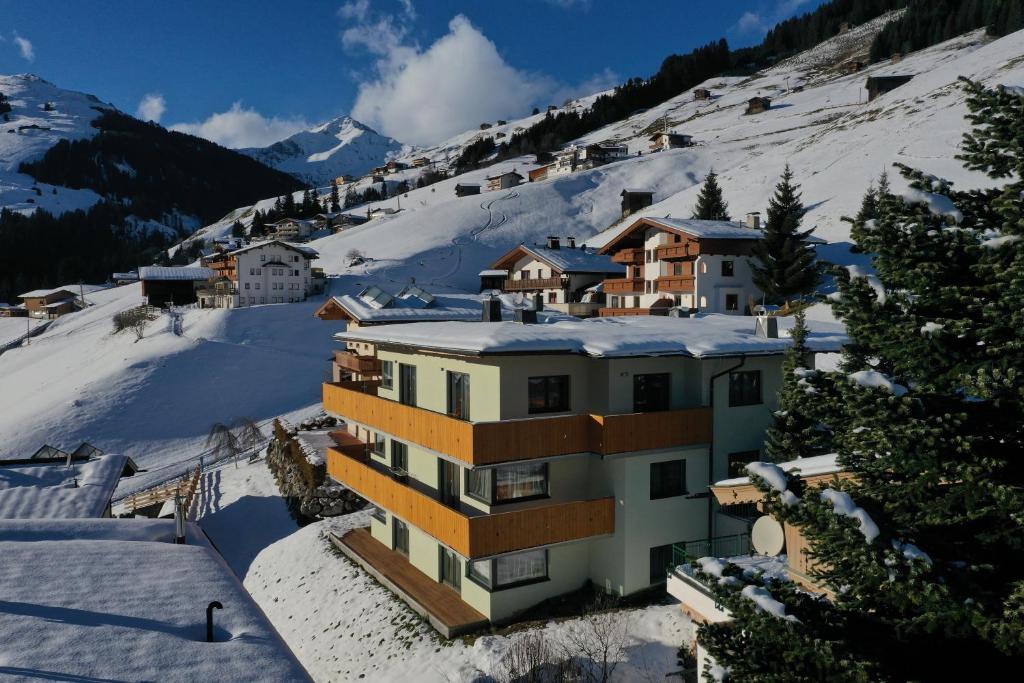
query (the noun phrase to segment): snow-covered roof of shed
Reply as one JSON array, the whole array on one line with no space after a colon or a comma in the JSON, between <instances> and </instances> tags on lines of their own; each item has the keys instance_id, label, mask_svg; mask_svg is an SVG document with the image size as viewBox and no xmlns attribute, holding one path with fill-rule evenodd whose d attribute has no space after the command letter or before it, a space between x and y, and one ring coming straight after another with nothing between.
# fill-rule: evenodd
<instances>
[{"instance_id":1,"label":"snow-covered roof of shed","mask_svg":"<svg viewBox=\"0 0 1024 683\"><path fill-rule=\"evenodd\" d=\"M0 609L0 632L5 634L3 671L23 676L67 680L148 680L171 681L234 680L309 681L309 677L248 593L194 525L189 527L187 545L173 544L173 520L106 519L0 522L0 603L17 608ZM214 599L224 606L214 612L215 643L206 643L205 608ZM111 561L132 569L130 577L111 574Z\"/></svg>"},{"instance_id":2,"label":"snow-covered roof of shed","mask_svg":"<svg viewBox=\"0 0 1024 683\"><path fill-rule=\"evenodd\" d=\"M195 266L147 266L139 268L139 280L166 281L198 281L210 279L215 275L214 271L208 268Z\"/></svg>"},{"instance_id":3,"label":"snow-covered roof of shed","mask_svg":"<svg viewBox=\"0 0 1024 683\"><path fill-rule=\"evenodd\" d=\"M107 454L85 462L76 461L68 468L64 462L28 464L0 468L0 519L51 518L82 518L99 517L103 515L128 461L127 455Z\"/></svg>"},{"instance_id":4,"label":"snow-covered roof of shed","mask_svg":"<svg viewBox=\"0 0 1024 683\"><path fill-rule=\"evenodd\" d=\"M624 188L620 194L638 194L652 194L655 192L651 189L647 188Z\"/></svg>"},{"instance_id":5,"label":"snow-covered roof of shed","mask_svg":"<svg viewBox=\"0 0 1024 683\"><path fill-rule=\"evenodd\" d=\"M53 293L64 291L68 293L72 297L75 295L70 291L64 288L56 288L54 289L37 289L18 295L18 297L23 299L28 298L36 298L45 297Z\"/></svg>"},{"instance_id":6,"label":"snow-covered roof of shed","mask_svg":"<svg viewBox=\"0 0 1024 683\"><path fill-rule=\"evenodd\" d=\"M347 295L333 296L333 301L343 308L352 318L361 323L390 323L413 322L425 320L441 321L460 320L478 320L481 316L481 306L478 297L470 295L434 295L432 305L426 306L415 297L389 297L386 306L377 306L362 297Z\"/></svg>"},{"instance_id":7,"label":"snow-covered roof of shed","mask_svg":"<svg viewBox=\"0 0 1024 683\"><path fill-rule=\"evenodd\" d=\"M832 453L823 455L815 456L779 463L778 467L787 472L796 471L803 477L841 472L842 468L837 461L837 454ZM750 476L744 476L718 481L713 485L718 487L747 485L751 483Z\"/></svg>"},{"instance_id":8,"label":"snow-covered roof of shed","mask_svg":"<svg viewBox=\"0 0 1024 683\"><path fill-rule=\"evenodd\" d=\"M787 333L794 323L792 318L779 318L780 338L765 338L755 334L753 317L711 314L688 318L649 316L610 317L581 320L554 319L536 324L523 324L510 321L494 322L431 322L347 331L334 335L339 340L389 344L475 355L537 353L570 353L601 357L660 356L678 355L702 358L730 356L781 354L791 343ZM840 324L809 321L808 347L815 352L838 352L848 338Z\"/></svg>"}]
</instances>

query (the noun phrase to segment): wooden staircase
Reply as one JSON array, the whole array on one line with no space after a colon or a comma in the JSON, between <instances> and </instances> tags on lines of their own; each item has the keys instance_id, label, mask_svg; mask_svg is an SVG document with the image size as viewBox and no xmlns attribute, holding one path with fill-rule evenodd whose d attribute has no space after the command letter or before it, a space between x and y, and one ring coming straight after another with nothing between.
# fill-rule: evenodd
<instances>
[{"instance_id":1,"label":"wooden staircase","mask_svg":"<svg viewBox=\"0 0 1024 683\"><path fill-rule=\"evenodd\" d=\"M201 476L201 469L197 467L193 470L188 472L180 479L129 495L124 501L125 508L133 514L138 510L148 508L173 499L178 494L185 496L185 511L190 511Z\"/></svg>"}]
</instances>

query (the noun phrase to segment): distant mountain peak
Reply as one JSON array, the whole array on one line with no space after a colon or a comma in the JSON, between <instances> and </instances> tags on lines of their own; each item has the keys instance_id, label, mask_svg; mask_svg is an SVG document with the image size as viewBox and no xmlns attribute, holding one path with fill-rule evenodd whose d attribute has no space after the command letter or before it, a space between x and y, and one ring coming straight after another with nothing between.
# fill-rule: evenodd
<instances>
[{"instance_id":1,"label":"distant mountain peak","mask_svg":"<svg viewBox=\"0 0 1024 683\"><path fill-rule=\"evenodd\" d=\"M404 150L402 143L379 133L370 127L348 116L339 116L266 147L237 150L269 166L288 173L307 183L322 186L341 175L359 176L384 163Z\"/></svg>"}]
</instances>

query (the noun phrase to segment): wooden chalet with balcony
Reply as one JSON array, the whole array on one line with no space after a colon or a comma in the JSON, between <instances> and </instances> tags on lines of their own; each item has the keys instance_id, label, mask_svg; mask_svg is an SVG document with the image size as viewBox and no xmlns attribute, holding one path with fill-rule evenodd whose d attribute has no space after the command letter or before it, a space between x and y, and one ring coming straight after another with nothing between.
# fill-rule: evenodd
<instances>
[{"instance_id":1,"label":"wooden chalet with balcony","mask_svg":"<svg viewBox=\"0 0 1024 683\"><path fill-rule=\"evenodd\" d=\"M762 235L756 214L751 214L747 223L647 217L636 220L602 248L601 253L626 267L625 277L605 279L603 287L608 304L599 311L601 316L664 315L674 308L692 312L745 313L750 300L759 298L747 261L753 247Z\"/></svg>"},{"instance_id":2,"label":"wooden chalet with balcony","mask_svg":"<svg viewBox=\"0 0 1024 683\"><path fill-rule=\"evenodd\" d=\"M503 292L523 294L529 296L540 295L543 306L579 317L595 316L602 303L602 296L593 288L610 276L621 276L625 269L612 259L582 245L578 246L573 236L566 238L564 245L559 237L551 236L544 245L520 245L501 257L486 271L481 274L483 289L493 289L489 285L498 284L496 273L503 270L506 274L500 287Z\"/></svg>"}]
</instances>

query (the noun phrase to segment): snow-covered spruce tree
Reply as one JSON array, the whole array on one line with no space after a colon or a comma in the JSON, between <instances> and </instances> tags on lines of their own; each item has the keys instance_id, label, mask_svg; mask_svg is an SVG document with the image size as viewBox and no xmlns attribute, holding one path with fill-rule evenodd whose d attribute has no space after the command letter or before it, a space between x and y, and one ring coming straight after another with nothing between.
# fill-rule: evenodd
<instances>
[{"instance_id":1,"label":"snow-covered spruce tree","mask_svg":"<svg viewBox=\"0 0 1024 683\"><path fill-rule=\"evenodd\" d=\"M764 294L767 300L773 303L780 303L811 293L818 282L819 276L814 249L806 240L814 230L800 231L800 223L805 210L802 204L798 185L793 182L793 174L788 163L773 195L769 202L763 238L756 243L752 251L754 258L750 263L754 283Z\"/></svg>"},{"instance_id":2,"label":"snow-covered spruce tree","mask_svg":"<svg viewBox=\"0 0 1024 683\"><path fill-rule=\"evenodd\" d=\"M851 477L824 489L809 489L799 477L766 463L747 467L755 483L766 495L766 511L799 528L810 544L813 580L835 591L830 598L813 598L763 577L746 577L737 569L703 561L703 576L735 618L731 623L701 627L699 635L711 655L738 681L877 680L889 681L975 680L986 671L1014 671L1024 656L1024 318L1024 98L964 82L973 131L965 137L961 158L966 166L1007 182L992 190L953 191L948 182L902 167L911 188L900 197L880 188L874 217L855 221L851 234L872 258L878 275L836 268L839 292L832 303L858 350L839 372L819 373L808 379L821 398L815 410L833 431L838 461Z\"/></svg>"},{"instance_id":3,"label":"snow-covered spruce tree","mask_svg":"<svg viewBox=\"0 0 1024 683\"><path fill-rule=\"evenodd\" d=\"M717 182L717 176L712 169L707 175L701 189L691 218L706 220L729 220L728 205L724 199L722 191Z\"/></svg>"},{"instance_id":4,"label":"snow-covered spruce tree","mask_svg":"<svg viewBox=\"0 0 1024 683\"><path fill-rule=\"evenodd\" d=\"M807 329L804 310L795 313L795 324L791 331L792 345L787 349L783 367L783 382L779 397L779 409L774 416L774 424L768 431L765 443L765 461L778 462L828 453L831 446L831 433L826 429L815 415L814 406L818 399L815 389L807 381L815 372L807 367L811 357L806 344Z\"/></svg>"}]
</instances>

